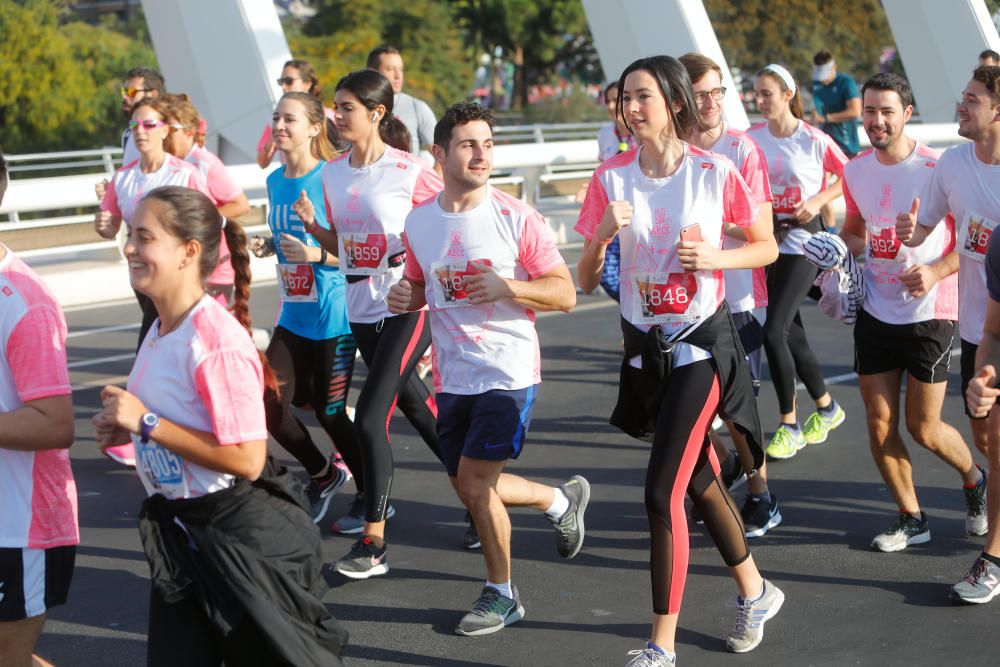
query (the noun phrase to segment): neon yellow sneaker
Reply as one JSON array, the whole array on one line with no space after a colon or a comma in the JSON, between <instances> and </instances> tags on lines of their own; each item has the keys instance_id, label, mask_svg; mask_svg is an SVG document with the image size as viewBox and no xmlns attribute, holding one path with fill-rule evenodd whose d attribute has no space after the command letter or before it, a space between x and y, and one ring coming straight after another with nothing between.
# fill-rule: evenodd
<instances>
[{"instance_id":1,"label":"neon yellow sneaker","mask_svg":"<svg viewBox=\"0 0 1000 667\"><path fill-rule=\"evenodd\" d=\"M822 415L819 411L815 412L808 418L803 427L802 432L805 443L810 444L819 444L826 441L830 432L845 421L846 416L844 411L838 403L833 414L829 417Z\"/></svg>"},{"instance_id":2,"label":"neon yellow sneaker","mask_svg":"<svg viewBox=\"0 0 1000 667\"><path fill-rule=\"evenodd\" d=\"M765 451L768 457L775 459L787 459L792 457L801 449L807 445L804 439L801 431L794 431L785 425L780 425L773 436Z\"/></svg>"}]
</instances>

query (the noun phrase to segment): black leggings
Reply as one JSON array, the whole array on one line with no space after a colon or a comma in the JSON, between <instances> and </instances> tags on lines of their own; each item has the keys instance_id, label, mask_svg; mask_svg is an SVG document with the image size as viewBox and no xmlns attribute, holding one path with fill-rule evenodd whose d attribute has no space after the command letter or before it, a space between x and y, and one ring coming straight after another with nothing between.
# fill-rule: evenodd
<instances>
[{"instance_id":1,"label":"black leggings","mask_svg":"<svg viewBox=\"0 0 1000 667\"><path fill-rule=\"evenodd\" d=\"M311 406L316 418L344 459L361 492L363 464L356 429L346 412L347 396L353 372L356 348L353 335L349 334L322 340L313 340L299 336L278 325L275 330L267 350L267 358L279 382L280 398L270 391L265 392L265 409L268 429L277 442L298 460L310 475L318 475L326 465L327 459L315 445L307 429L293 413L290 406Z\"/></svg>"},{"instance_id":2,"label":"black leggings","mask_svg":"<svg viewBox=\"0 0 1000 667\"><path fill-rule=\"evenodd\" d=\"M424 310L391 317L376 323L351 323L351 328L369 372L358 399L355 418L362 452L365 496L365 520L372 523L384 521L388 509L393 473L393 459L390 447L388 425L397 402L401 410L437 458L443 462L438 443L436 424L437 407L432 396L424 384L413 372L422 354L427 350L431 340L428 312Z\"/></svg>"},{"instance_id":3,"label":"black leggings","mask_svg":"<svg viewBox=\"0 0 1000 667\"><path fill-rule=\"evenodd\" d=\"M818 361L808 342L799 310L799 306L810 290L819 270L802 255L780 254L777 260L770 268L767 275L768 301L764 331L764 347L781 414L794 412L796 374L801 378L810 396L815 400L824 395L827 391Z\"/></svg>"},{"instance_id":4,"label":"black leggings","mask_svg":"<svg viewBox=\"0 0 1000 667\"><path fill-rule=\"evenodd\" d=\"M650 565L654 614L675 614L679 612L687 573L689 556L689 538L684 506L685 491L694 503L726 564L733 567L746 560L750 554L740 513L725 487L719 480L719 464L707 435L719 403L719 385L712 360L701 360L675 369L668 377L655 428L645 485L645 503L651 534Z\"/></svg>"}]
</instances>

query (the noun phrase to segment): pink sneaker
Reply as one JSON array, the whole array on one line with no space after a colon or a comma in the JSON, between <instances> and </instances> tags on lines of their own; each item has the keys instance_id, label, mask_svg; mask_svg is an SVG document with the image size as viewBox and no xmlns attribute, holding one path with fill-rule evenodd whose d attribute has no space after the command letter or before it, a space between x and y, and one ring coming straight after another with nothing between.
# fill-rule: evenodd
<instances>
[{"instance_id":1,"label":"pink sneaker","mask_svg":"<svg viewBox=\"0 0 1000 667\"><path fill-rule=\"evenodd\" d=\"M120 445L107 447L102 450L105 456L118 463L130 467L135 467L136 463L134 445L131 443Z\"/></svg>"},{"instance_id":2,"label":"pink sneaker","mask_svg":"<svg viewBox=\"0 0 1000 667\"><path fill-rule=\"evenodd\" d=\"M332 465L342 471L346 476L344 482L350 481L353 477L351 472L343 459L339 454L334 457L332 461Z\"/></svg>"}]
</instances>

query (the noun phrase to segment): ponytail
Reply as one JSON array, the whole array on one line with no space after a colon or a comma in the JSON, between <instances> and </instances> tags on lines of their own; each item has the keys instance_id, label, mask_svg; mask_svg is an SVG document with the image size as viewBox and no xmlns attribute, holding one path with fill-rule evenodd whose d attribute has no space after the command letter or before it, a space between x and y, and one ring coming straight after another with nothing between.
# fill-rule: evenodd
<instances>
[{"instance_id":1,"label":"ponytail","mask_svg":"<svg viewBox=\"0 0 1000 667\"><path fill-rule=\"evenodd\" d=\"M409 130L401 120L390 113L387 113L385 118L380 121L378 127L380 137L384 143L398 150L409 153L412 149L411 142L411 136Z\"/></svg>"},{"instance_id":2,"label":"ponytail","mask_svg":"<svg viewBox=\"0 0 1000 667\"><path fill-rule=\"evenodd\" d=\"M302 103L308 123L321 125L321 130L312 138L310 146L312 155L315 159L329 161L340 154L331 142L328 121L322 103L319 98L309 93L301 92L290 92L284 94L280 100L291 99Z\"/></svg>"}]
</instances>

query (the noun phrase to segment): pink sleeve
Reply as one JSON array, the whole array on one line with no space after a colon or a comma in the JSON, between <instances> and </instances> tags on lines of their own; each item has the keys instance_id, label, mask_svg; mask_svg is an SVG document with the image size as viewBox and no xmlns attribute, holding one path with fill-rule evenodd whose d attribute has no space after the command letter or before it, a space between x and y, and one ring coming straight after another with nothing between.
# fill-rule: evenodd
<instances>
[{"instance_id":1,"label":"pink sleeve","mask_svg":"<svg viewBox=\"0 0 1000 667\"><path fill-rule=\"evenodd\" d=\"M196 390L208 410L212 423L213 434L221 445L233 445L256 440L266 440L267 434L263 398L264 387L261 363L256 354L237 348L226 348L212 353L199 364L195 372Z\"/></svg>"},{"instance_id":2,"label":"pink sleeve","mask_svg":"<svg viewBox=\"0 0 1000 667\"><path fill-rule=\"evenodd\" d=\"M403 240L406 253L406 260L404 270L404 277L408 280L422 284L425 284L425 278L421 267L404 233Z\"/></svg>"},{"instance_id":3,"label":"pink sleeve","mask_svg":"<svg viewBox=\"0 0 1000 667\"><path fill-rule=\"evenodd\" d=\"M574 229L590 241L593 237L609 203L608 197L604 187L598 177L599 173L595 172L590 181L585 199L577 222Z\"/></svg>"},{"instance_id":4,"label":"pink sleeve","mask_svg":"<svg viewBox=\"0 0 1000 667\"><path fill-rule=\"evenodd\" d=\"M547 222L535 211L526 217L519 245L519 260L531 277L535 278L549 273L565 263L555 244L552 234Z\"/></svg>"},{"instance_id":5,"label":"pink sleeve","mask_svg":"<svg viewBox=\"0 0 1000 667\"><path fill-rule=\"evenodd\" d=\"M748 227L756 221L757 209L753 195L741 176L733 169L728 169L724 189L724 221L729 222L741 227Z\"/></svg>"},{"instance_id":6,"label":"pink sleeve","mask_svg":"<svg viewBox=\"0 0 1000 667\"><path fill-rule=\"evenodd\" d=\"M443 183L436 173L430 170L422 168L415 184L412 199L412 204L416 206L440 192L443 188Z\"/></svg>"},{"instance_id":7,"label":"pink sleeve","mask_svg":"<svg viewBox=\"0 0 1000 667\"><path fill-rule=\"evenodd\" d=\"M65 342L66 334L65 321L55 307L45 304L39 304L31 307L14 328L8 340L6 352L18 397L23 402L54 396L69 395L71 391L68 372Z\"/></svg>"},{"instance_id":8,"label":"pink sleeve","mask_svg":"<svg viewBox=\"0 0 1000 667\"><path fill-rule=\"evenodd\" d=\"M740 172L750 190L759 203L772 202L772 195L767 174L766 164L759 148L754 144L752 149L741 167Z\"/></svg>"},{"instance_id":9,"label":"pink sleeve","mask_svg":"<svg viewBox=\"0 0 1000 667\"><path fill-rule=\"evenodd\" d=\"M824 135L825 148L823 160L824 171L835 174L838 178L842 178L844 166L849 160L838 145L828 136Z\"/></svg>"},{"instance_id":10,"label":"pink sleeve","mask_svg":"<svg viewBox=\"0 0 1000 667\"><path fill-rule=\"evenodd\" d=\"M212 197L205 179L199 171L192 169L190 173L189 180L187 186L200 192L212 199Z\"/></svg>"},{"instance_id":11,"label":"pink sleeve","mask_svg":"<svg viewBox=\"0 0 1000 667\"><path fill-rule=\"evenodd\" d=\"M210 198L214 200L217 206L228 203L233 201L243 193L242 189L238 186L221 161L216 161L208 171L205 177Z\"/></svg>"},{"instance_id":12,"label":"pink sleeve","mask_svg":"<svg viewBox=\"0 0 1000 667\"><path fill-rule=\"evenodd\" d=\"M100 205L101 210L111 213L113 217L123 218L118 202L117 187L118 173L116 172L112 177L105 190L105 194Z\"/></svg>"},{"instance_id":13,"label":"pink sleeve","mask_svg":"<svg viewBox=\"0 0 1000 667\"><path fill-rule=\"evenodd\" d=\"M860 215L859 209L850 191L849 186L848 179L844 178L842 179L843 187L843 193L845 202L846 214Z\"/></svg>"},{"instance_id":14,"label":"pink sleeve","mask_svg":"<svg viewBox=\"0 0 1000 667\"><path fill-rule=\"evenodd\" d=\"M271 139L272 135L272 130L269 124L264 126L264 130L259 141L257 145L257 152L258 154L264 151Z\"/></svg>"}]
</instances>

